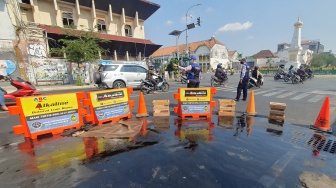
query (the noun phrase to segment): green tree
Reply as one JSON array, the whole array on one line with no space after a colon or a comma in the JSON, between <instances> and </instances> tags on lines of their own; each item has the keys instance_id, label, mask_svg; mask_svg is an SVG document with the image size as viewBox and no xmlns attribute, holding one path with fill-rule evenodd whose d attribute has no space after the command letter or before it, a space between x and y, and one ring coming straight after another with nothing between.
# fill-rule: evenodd
<instances>
[{"instance_id":1,"label":"green tree","mask_svg":"<svg viewBox=\"0 0 336 188\"><path fill-rule=\"evenodd\" d=\"M311 66L314 67L320 67L335 66L336 64L336 59L334 55L330 54L315 54L312 59L311 62Z\"/></svg>"},{"instance_id":2,"label":"green tree","mask_svg":"<svg viewBox=\"0 0 336 188\"><path fill-rule=\"evenodd\" d=\"M238 57L236 58L241 59L242 59L243 55L242 53L238 53Z\"/></svg>"},{"instance_id":3,"label":"green tree","mask_svg":"<svg viewBox=\"0 0 336 188\"><path fill-rule=\"evenodd\" d=\"M168 64L167 63L166 72L167 70L170 76L171 71L172 72L174 72L174 76L178 69L178 63L179 63L177 58L172 58Z\"/></svg>"},{"instance_id":4,"label":"green tree","mask_svg":"<svg viewBox=\"0 0 336 188\"><path fill-rule=\"evenodd\" d=\"M98 37L92 30L86 31L82 30L62 29L66 33L66 37L57 41L62 44L63 48L52 48L50 51L51 54L61 55L66 54L66 58L68 62L76 62L79 68L83 62L92 62L100 58L100 53L105 53L110 50L103 49L99 44L108 42L107 40L103 40ZM82 80L78 73L77 80L77 85L83 85Z\"/></svg>"},{"instance_id":5,"label":"green tree","mask_svg":"<svg viewBox=\"0 0 336 188\"><path fill-rule=\"evenodd\" d=\"M266 62L267 65L268 63L269 67L272 67L272 65L274 62L272 59L268 58Z\"/></svg>"}]
</instances>

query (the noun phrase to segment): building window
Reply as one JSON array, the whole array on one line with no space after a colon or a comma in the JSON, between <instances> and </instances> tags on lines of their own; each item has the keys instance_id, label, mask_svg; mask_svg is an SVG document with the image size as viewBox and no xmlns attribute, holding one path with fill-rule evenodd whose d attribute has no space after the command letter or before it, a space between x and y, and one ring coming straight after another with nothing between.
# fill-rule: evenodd
<instances>
[{"instance_id":1,"label":"building window","mask_svg":"<svg viewBox=\"0 0 336 188\"><path fill-rule=\"evenodd\" d=\"M106 24L104 19L97 19L97 26L98 32L106 32Z\"/></svg>"},{"instance_id":2,"label":"building window","mask_svg":"<svg viewBox=\"0 0 336 188\"><path fill-rule=\"evenodd\" d=\"M131 26L129 25L125 25L125 36L127 36L132 37L132 33Z\"/></svg>"},{"instance_id":3,"label":"building window","mask_svg":"<svg viewBox=\"0 0 336 188\"><path fill-rule=\"evenodd\" d=\"M66 27L72 27L74 26L73 15L71 12L63 12L62 15L63 26Z\"/></svg>"}]
</instances>

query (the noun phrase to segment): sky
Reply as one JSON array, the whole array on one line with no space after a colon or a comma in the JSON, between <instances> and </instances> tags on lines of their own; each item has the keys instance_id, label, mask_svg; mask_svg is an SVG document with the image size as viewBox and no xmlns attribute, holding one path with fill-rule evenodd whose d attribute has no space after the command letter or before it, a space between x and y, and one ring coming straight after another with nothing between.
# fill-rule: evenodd
<instances>
[{"instance_id":1,"label":"sky","mask_svg":"<svg viewBox=\"0 0 336 188\"><path fill-rule=\"evenodd\" d=\"M186 27L186 16L188 8L188 23L196 23L199 16L201 20L201 26L188 30L188 43L210 39L213 35L218 40L224 44L229 51L235 50L239 53L242 53L243 57L250 56L255 54L262 50L270 50L275 53L277 50L277 45L281 43L291 43L294 31L294 25L297 21L299 16L303 24L301 31L302 40L319 40L324 46L324 51L328 52L330 49L336 54L336 0L229 0L148 0L154 3L159 4L160 8L150 17L145 22L145 38L151 40L153 43L163 45L161 47L176 46L176 37L168 34L174 30L184 30ZM179 38L178 44L186 44L186 32L183 32ZM192 6L197 4L202 4L198 6Z\"/></svg>"}]
</instances>

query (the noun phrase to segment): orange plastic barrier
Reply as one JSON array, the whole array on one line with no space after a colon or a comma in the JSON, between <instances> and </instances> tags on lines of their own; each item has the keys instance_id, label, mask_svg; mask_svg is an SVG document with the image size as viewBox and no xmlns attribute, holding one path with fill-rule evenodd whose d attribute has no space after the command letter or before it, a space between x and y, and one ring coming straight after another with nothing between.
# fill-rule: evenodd
<instances>
[{"instance_id":1,"label":"orange plastic barrier","mask_svg":"<svg viewBox=\"0 0 336 188\"><path fill-rule=\"evenodd\" d=\"M186 118L190 117L193 118L199 118L203 117L210 118L212 114L212 109L216 106L216 102L212 100L212 95L216 93L216 88L178 88L178 93L174 93L174 99L178 100L178 106L174 108L174 112L178 114L179 117Z\"/></svg>"},{"instance_id":2,"label":"orange plastic barrier","mask_svg":"<svg viewBox=\"0 0 336 188\"><path fill-rule=\"evenodd\" d=\"M90 114L85 116L85 120L94 124L100 125L104 123L111 122L117 122L124 118L131 118L132 114L132 107L134 107L134 101L130 99L130 95L134 90L131 88L121 88L119 89L115 89L99 91L89 92L87 94L87 99L83 99L83 105L89 107Z\"/></svg>"},{"instance_id":3,"label":"orange plastic barrier","mask_svg":"<svg viewBox=\"0 0 336 188\"><path fill-rule=\"evenodd\" d=\"M13 127L14 134L21 134L32 139L36 139L38 136L51 133L53 135L62 133L63 131L71 128L75 128L77 129L84 125L82 116L86 115L87 113L86 109L82 108L80 104L80 100L85 98L84 92L77 92L79 93L74 93L51 95L45 95L28 97L16 98L16 106L9 106L9 113L12 115L19 115L21 124Z\"/></svg>"}]
</instances>

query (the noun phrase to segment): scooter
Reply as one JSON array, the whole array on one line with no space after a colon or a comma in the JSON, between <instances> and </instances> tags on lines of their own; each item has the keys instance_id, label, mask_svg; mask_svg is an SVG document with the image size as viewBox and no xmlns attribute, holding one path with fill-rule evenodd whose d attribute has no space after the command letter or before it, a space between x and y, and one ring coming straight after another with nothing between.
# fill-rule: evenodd
<instances>
[{"instance_id":1,"label":"scooter","mask_svg":"<svg viewBox=\"0 0 336 188\"><path fill-rule=\"evenodd\" d=\"M12 79L10 75L9 75L7 76L6 77L6 81L9 81L11 85L18 89L17 90L11 93L6 93L8 92L4 91L5 95L4 96L5 99L14 99L18 97L33 96L37 95L41 95L41 93L37 92L36 89L33 84L32 84L28 81L26 81L19 77L17 77L17 80Z\"/></svg>"},{"instance_id":2,"label":"scooter","mask_svg":"<svg viewBox=\"0 0 336 188\"><path fill-rule=\"evenodd\" d=\"M188 76L182 75L180 76L181 82L182 84L186 84L188 80L187 77Z\"/></svg>"},{"instance_id":3,"label":"scooter","mask_svg":"<svg viewBox=\"0 0 336 188\"><path fill-rule=\"evenodd\" d=\"M215 76L211 76L211 82L210 80L211 84L211 87L226 86L228 82L228 78L226 74L225 73L224 79L223 81L219 79L219 78Z\"/></svg>"},{"instance_id":4,"label":"scooter","mask_svg":"<svg viewBox=\"0 0 336 188\"><path fill-rule=\"evenodd\" d=\"M150 92L154 92L154 84L149 80L141 80L140 91L144 94L149 94ZM157 83L157 89L163 91L163 92L167 92L169 89L169 85L165 79L166 78L164 78L160 76L158 77L159 81Z\"/></svg>"}]
</instances>

